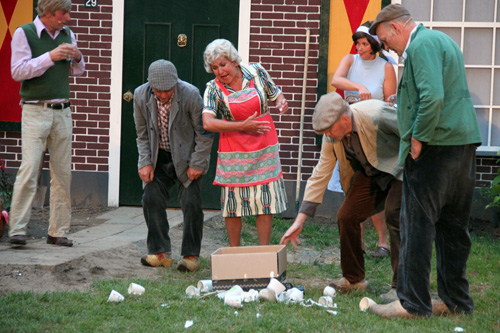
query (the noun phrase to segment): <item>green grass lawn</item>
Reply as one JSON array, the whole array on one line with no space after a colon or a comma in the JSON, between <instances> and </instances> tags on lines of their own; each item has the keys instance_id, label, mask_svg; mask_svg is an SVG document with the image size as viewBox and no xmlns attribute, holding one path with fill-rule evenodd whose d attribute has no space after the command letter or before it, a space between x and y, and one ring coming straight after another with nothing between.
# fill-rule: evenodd
<instances>
[{"instance_id":1,"label":"green grass lawn","mask_svg":"<svg viewBox=\"0 0 500 333\"><path fill-rule=\"evenodd\" d=\"M26 293L14 293L0 298L0 332L100 332L104 331L159 332L199 331L204 332L317 332L332 331L381 332L453 332L456 327L461 327L467 332L487 332L500 330L499 308L500 304L500 241L490 236L473 236L472 252L468 264L468 275L475 308L474 314L467 316L434 317L420 320L384 319L360 311L358 305L361 298L367 296L377 300L380 293L385 292L392 275L389 258L377 261L366 257L367 278L370 283L368 291L339 295L335 298L338 313L335 317L319 307L306 307L296 304L254 302L245 304L239 309L229 307L216 297L201 299L190 299L185 296L186 287L210 276L210 261L203 259L200 271L188 274L177 272L174 268L158 269L161 280L153 281L132 278L97 282L86 292L55 292L42 294ZM297 264L288 264L287 279L304 284L306 291L305 297L317 301L328 281L341 275L339 265ZM334 225L319 225L309 220L301 238L305 246L314 244L318 250L338 246L338 231ZM272 244L277 243L292 221L277 219L272 233ZM244 223L243 245L257 244L253 220ZM147 289L143 296L133 296L126 294L129 282L139 283ZM372 227L365 231L365 246L372 250L376 244L376 232ZM107 303L107 297L113 288L125 296L125 301L120 303ZM435 269L431 278L431 292L436 293ZM184 329L187 319L194 322L192 327ZM324 282L319 286L318 281Z\"/></svg>"}]
</instances>

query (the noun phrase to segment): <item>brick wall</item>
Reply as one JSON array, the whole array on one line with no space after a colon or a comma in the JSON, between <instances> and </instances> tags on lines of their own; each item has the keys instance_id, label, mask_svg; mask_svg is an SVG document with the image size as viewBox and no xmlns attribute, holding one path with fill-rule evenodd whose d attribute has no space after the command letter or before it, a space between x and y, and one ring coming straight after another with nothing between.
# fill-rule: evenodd
<instances>
[{"instance_id":1,"label":"brick wall","mask_svg":"<svg viewBox=\"0 0 500 333\"><path fill-rule=\"evenodd\" d=\"M476 187L490 187L492 181L498 174L498 170L500 167L496 160L500 159L497 156L493 157L478 157L476 160Z\"/></svg>"},{"instance_id":2,"label":"brick wall","mask_svg":"<svg viewBox=\"0 0 500 333\"><path fill-rule=\"evenodd\" d=\"M73 148L72 157L73 170L80 171L108 171L108 153L110 118L111 57L112 0L99 0L99 6L95 8L87 8L83 6L83 2L74 2L72 10L72 17L71 28L77 36L78 45L84 55L86 63L86 70L83 75L72 79L71 88L72 95L71 100L73 107Z\"/></svg>"},{"instance_id":3,"label":"brick wall","mask_svg":"<svg viewBox=\"0 0 500 333\"><path fill-rule=\"evenodd\" d=\"M310 46L304 122L304 132L302 152L301 180L306 182L319 158L319 148L315 143L315 136L312 130L311 122L313 110L317 99L320 11L321 0L252 0L251 12L250 62L261 62L283 91L290 108L288 114L280 116L274 108L272 112L280 142L280 154L285 179L295 181L299 148L299 135L306 34L306 29L310 28ZM72 169L76 171L108 172L110 109L112 0L99 0L99 8L84 8L83 2L73 3L71 28L77 35L78 44L84 55L86 63L86 72L81 76L71 80L71 96L74 132L73 136ZM6 162L7 169L16 169L20 166L21 156L21 144L20 133L0 131L0 155ZM477 186L489 186L497 171L496 157L479 157L477 161ZM44 167L48 170L48 155Z\"/></svg>"},{"instance_id":4,"label":"brick wall","mask_svg":"<svg viewBox=\"0 0 500 333\"><path fill-rule=\"evenodd\" d=\"M313 110L317 99L319 44L320 10L321 0L252 0L251 11L250 36L250 62L259 62L267 69L277 85L281 87L289 105L289 112L285 115L280 115L275 109L271 110L278 134L280 145L280 156L285 180L296 180L299 144L300 119L302 99L302 91L306 42L306 29L310 28L310 39L305 106L303 146L301 173L301 179L305 181L310 175L319 157L319 147L315 145L315 138L311 123Z\"/></svg>"},{"instance_id":5,"label":"brick wall","mask_svg":"<svg viewBox=\"0 0 500 333\"><path fill-rule=\"evenodd\" d=\"M83 75L75 78L70 78L71 102L72 106L73 128L72 171L108 171L109 119L110 114L111 50L112 0L99 0L99 6L95 8L85 8L82 2L73 2L71 14L72 19L69 25L76 35L79 48L83 53L86 64L86 70ZM19 168L21 159L21 133L0 131L0 153L2 158L6 160L7 169ZM46 156L44 168L48 169L49 156Z\"/></svg>"}]
</instances>

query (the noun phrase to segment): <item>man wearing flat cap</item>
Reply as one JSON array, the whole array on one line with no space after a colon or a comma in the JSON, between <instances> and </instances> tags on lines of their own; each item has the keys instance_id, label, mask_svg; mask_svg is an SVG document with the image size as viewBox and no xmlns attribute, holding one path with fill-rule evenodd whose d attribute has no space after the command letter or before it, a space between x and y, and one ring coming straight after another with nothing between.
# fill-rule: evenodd
<instances>
[{"instance_id":1,"label":"man wearing flat cap","mask_svg":"<svg viewBox=\"0 0 500 333\"><path fill-rule=\"evenodd\" d=\"M144 266L167 267L172 265L171 244L166 210L172 187L177 184L178 197L184 217L181 253L182 258L177 262L177 269L181 271L195 271L199 269L199 258L203 229L203 217L201 193L202 175L208 171L211 146L213 141L213 134L205 131L202 124L202 100L198 89L192 85L179 79L174 64L163 59L152 62L148 71L148 82L135 89L134 96L134 117L137 134L137 143L139 155L138 172L143 183L144 191L142 201L144 214L148 230L147 242L148 254L140 260Z\"/></svg>"},{"instance_id":2,"label":"man wearing flat cap","mask_svg":"<svg viewBox=\"0 0 500 333\"><path fill-rule=\"evenodd\" d=\"M298 238L307 217L314 216L316 208L321 202L337 160L339 164L340 181L346 197L339 210L337 216L340 237L341 265L343 278L334 281L330 284L339 291L364 290L368 287L365 277L364 256L360 226L368 217L385 209L391 244L391 262L394 273L392 283L394 289L396 285L399 250L399 216L401 201L401 187L402 167L398 166L399 138L396 115L396 110L381 100L368 100L348 105L337 92L332 92L321 97L315 108L313 116L313 128L317 134L324 134L320 159L307 183L303 201L294 224L289 228L281 240L281 244L287 244L290 240L296 248L296 242L300 243ZM396 293L392 289L385 297L390 297Z\"/></svg>"},{"instance_id":3,"label":"man wearing flat cap","mask_svg":"<svg viewBox=\"0 0 500 333\"><path fill-rule=\"evenodd\" d=\"M462 52L452 39L440 31L427 29L413 21L407 9L400 5L389 5L380 12L370 28L370 33L376 33L380 41L404 59L404 70L398 87L397 98L399 130L401 134L399 161L404 166L403 195L401 210L401 253L399 262L397 292L399 299L387 305L377 305L370 307L370 311L386 317L426 317L444 312L473 313L473 301L469 294L469 285L466 275L466 264L471 248L471 240L468 229L475 184L476 147L482 143L475 110L469 93ZM437 283L440 302L431 301L429 288L433 242L436 247Z\"/></svg>"}]
</instances>

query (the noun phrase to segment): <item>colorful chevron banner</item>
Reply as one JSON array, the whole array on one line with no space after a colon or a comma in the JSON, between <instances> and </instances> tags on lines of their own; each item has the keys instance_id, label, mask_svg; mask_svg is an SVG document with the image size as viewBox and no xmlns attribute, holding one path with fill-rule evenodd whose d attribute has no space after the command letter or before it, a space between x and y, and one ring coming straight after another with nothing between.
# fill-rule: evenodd
<instances>
[{"instance_id":1,"label":"colorful chevron banner","mask_svg":"<svg viewBox=\"0 0 500 333\"><path fill-rule=\"evenodd\" d=\"M340 62L343 56L349 53L355 53L355 46L351 39L352 35L361 24L369 20L373 21L381 9L381 4L382 0L331 0L330 7L329 34L328 61L328 92L336 90L330 84L332 77Z\"/></svg>"},{"instance_id":2,"label":"colorful chevron banner","mask_svg":"<svg viewBox=\"0 0 500 333\"><path fill-rule=\"evenodd\" d=\"M20 83L13 80L10 71L11 47L12 36L17 27L33 20L33 0L0 0L0 93L0 121L18 122L21 121L21 108L19 104L20 100L19 91L20 87Z\"/></svg>"}]
</instances>

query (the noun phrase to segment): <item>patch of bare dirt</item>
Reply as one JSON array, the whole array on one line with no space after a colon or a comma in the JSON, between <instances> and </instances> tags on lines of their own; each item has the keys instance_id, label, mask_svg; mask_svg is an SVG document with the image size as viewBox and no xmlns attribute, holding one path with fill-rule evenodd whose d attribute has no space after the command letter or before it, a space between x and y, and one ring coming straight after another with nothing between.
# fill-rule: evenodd
<instances>
[{"instance_id":1,"label":"patch of bare dirt","mask_svg":"<svg viewBox=\"0 0 500 333\"><path fill-rule=\"evenodd\" d=\"M33 265L0 265L0 296L15 291L31 291L39 293L54 291L75 290L86 291L92 282L103 279L137 278L156 279L161 277L157 269L141 266L140 259L147 252L146 241L141 241L126 246L105 251L96 252L58 266L49 268ZM226 236L224 219L219 215L205 222L201 257L210 259L210 254L221 247L228 246ZM302 245L299 251L289 251L288 256L289 262L293 262L325 264L339 263L340 254L339 249L326 249L322 251L318 251L311 247ZM71 233L106 222L100 218L101 214L117 208L99 207L91 208L73 208ZM45 208L38 210L34 210L28 228L28 235L33 239L41 239L47 236L49 209ZM491 222L478 220L471 223L471 233L499 237L500 233L498 228ZM169 230L172 241L172 252L175 259L180 259L180 241L182 237L182 224ZM307 223L332 223L329 219L319 218ZM4 234L0 242L8 242L8 237ZM321 285L325 281L316 281Z\"/></svg>"}]
</instances>

